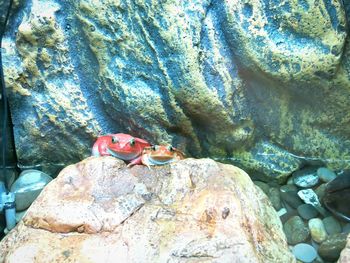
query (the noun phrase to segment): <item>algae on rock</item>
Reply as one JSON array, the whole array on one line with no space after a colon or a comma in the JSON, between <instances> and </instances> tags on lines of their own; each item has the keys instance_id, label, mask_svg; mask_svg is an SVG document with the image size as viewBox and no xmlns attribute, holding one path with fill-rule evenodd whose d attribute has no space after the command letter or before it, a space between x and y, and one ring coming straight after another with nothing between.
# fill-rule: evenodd
<instances>
[{"instance_id":1,"label":"algae on rock","mask_svg":"<svg viewBox=\"0 0 350 263\"><path fill-rule=\"evenodd\" d=\"M276 178L281 180L300 167L312 163L322 163L334 169L350 168L350 133L348 103L350 96L350 58L348 29L345 12L350 6L343 6L337 1L302 1L283 0L279 2L263 0L245 1L172 1L90 1L39 1L21 1L14 11L4 41L4 66L14 126L16 149L20 166L40 165L45 169L74 162L88 155L92 144L99 133L130 133L154 143L170 143L185 151L191 157L207 156L223 162L235 163L261 179Z\"/></svg>"}]
</instances>

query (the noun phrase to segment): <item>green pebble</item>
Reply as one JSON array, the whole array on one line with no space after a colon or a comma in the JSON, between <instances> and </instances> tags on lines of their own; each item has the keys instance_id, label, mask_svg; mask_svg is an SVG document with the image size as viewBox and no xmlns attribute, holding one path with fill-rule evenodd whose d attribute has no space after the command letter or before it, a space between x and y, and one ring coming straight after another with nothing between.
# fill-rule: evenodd
<instances>
[{"instance_id":1,"label":"green pebble","mask_svg":"<svg viewBox=\"0 0 350 263\"><path fill-rule=\"evenodd\" d=\"M308 204L303 204L299 206L298 206L297 210L299 214L303 219L308 220L312 218L313 218L317 217L318 213L318 212L312 205Z\"/></svg>"},{"instance_id":2,"label":"green pebble","mask_svg":"<svg viewBox=\"0 0 350 263\"><path fill-rule=\"evenodd\" d=\"M288 185L284 185L280 187L280 190L281 192L298 191L298 189L294 184L292 185L286 184Z\"/></svg>"},{"instance_id":3,"label":"green pebble","mask_svg":"<svg viewBox=\"0 0 350 263\"><path fill-rule=\"evenodd\" d=\"M296 209L296 208L304 203L302 201L299 197L296 191L290 191L286 192L280 192L282 200L284 201L291 206Z\"/></svg>"},{"instance_id":4,"label":"green pebble","mask_svg":"<svg viewBox=\"0 0 350 263\"><path fill-rule=\"evenodd\" d=\"M340 224L339 221L332 216L330 216L325 218L324 217L323 222L327 232L329 235L341 233L342 229Z\"/></svg>"},{"instance_id":5,"label":"green pebble","mask_svg":"<svg viewBox=\"0 0 350 263\"><path fill-rule=\"evenodd\" d=\"M325 183L320 185L314 190L320 201L320 203L323 198L325 194L326 186L327 184Z\"/></svg>"},{"instance_id":6,"label":"green pebble","mask_svg":"<svg viewBox=\"0 0 350 263\"><path fill-rule=\"evenodd\" d=\"M336 178L336 174L334 172L327 168L323 167L319 168L318 167L317 174L319 176L320 180L326 183L331 181Z\"/></svg>"},{"instance_id":7,"label":"green pebble","mask_svg":"<svg viewBox=\"0 0 350 263\"><path fill-rule=\"evenodd\" d=\"M288 244L294 245L300 243L304 242L310 235L309 229L300 216L293 216L285 222L283 227L287 240Z\"/></svg>"},{"instance_id":8,"label":"green pebble","mask_svg":"<svg viewBox=\"0 0 350 263\"><path fill-rule=\"evenodd\" d=\"M342 232L348 234L350 234L350 223L346 223L348 224L344 224L342 227Z\"/></svg>"},{"instance_id":9,"label":"green pebble","mask_svg":"<svg viewBox=\"0 0 350 263\"><path fill-rule=\"evenodd\" d=\"M272 187L269 189L269 193L268 196L272 204L276 211L280 210L282 206L281 204L281 200L280 196L279 189L274 187Z\"/></svg>"},{"instance_id":10,"label":"green pebble","mask_svg":"<svg viewBox=\"0 0 350 263\"><path fill-rule=\"evenodd\" d=\"M294 184L298 186L298 187L307 188L317 185L319 178L317 174L317 170L313 167L308 167L299 170L293 173L293 176L292 174Z\"/></svg>"},{"instance_id":11,"label":"green pebble","mask_svg":"<svg viewBox=\"0 0 350 263\"><path fill-rule=\"evenodd\" d=\"M257 185L267 196L269 193L269 187L270 189L269 185L261 181L253 181L255 185Z\"/></svg>"},{"instance_id":12,"label":"green pebble","mask_svg":"<svg viewBox=\"0 0 350 263\"><path fill-rule=\"evenodd\" d=\"M319 247L318 252L322 259L333 262L337 261L339 257L341 252L344 248L346 244L347 233L341 233L339 234L335 234L328 236L328 237Z\"/></svg>"}]
</instances>

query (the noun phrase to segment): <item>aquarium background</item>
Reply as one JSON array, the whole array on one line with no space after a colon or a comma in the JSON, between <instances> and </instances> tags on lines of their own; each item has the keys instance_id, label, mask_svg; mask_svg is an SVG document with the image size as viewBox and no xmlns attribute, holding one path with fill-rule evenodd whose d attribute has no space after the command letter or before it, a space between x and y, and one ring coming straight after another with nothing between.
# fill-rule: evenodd
<instances>
[{"instance_id":1,"label":"aquarium background","mask_svg":"<svg viewBox=\"0 0 350 263\"><path fill-rule=\"evenodd\" d=\"M68 164L74 163L90 155L91 146L99 134L124 132L146 139L152 143L170 143L193 157L210 157L216 160L235 164L262 180L276 178L282 183L292 172L309 165L324 165L334 170L350 168L350 61L348 20L350 13L350 4L339 1L170 1L33 1L16 1L3 41L3 60L13 126L15 147L19 168L39 167L50 173Z\"/></svg>"}]
</instances>

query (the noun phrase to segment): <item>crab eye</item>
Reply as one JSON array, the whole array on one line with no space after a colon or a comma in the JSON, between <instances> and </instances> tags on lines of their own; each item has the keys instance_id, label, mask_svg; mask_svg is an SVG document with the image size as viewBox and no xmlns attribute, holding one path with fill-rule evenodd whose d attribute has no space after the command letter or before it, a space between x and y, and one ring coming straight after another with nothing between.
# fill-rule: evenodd
<instances>
[{"instance_id":1,"label":"crab eye","mask_svg":"<svg viewBox=\"0 0 350 263\"><path fill-rule=\"evenodd\" d=\"M117 143L118 142L118 138L114 136L112 138L112 143Z\"/></svg>"},{"instance_id":2,"label":"crab eye","mask_svg":"<svg viewBox=\"0 0 350 263\"><path fill-rule=\"evenodd\" d=\"M134 146L135 144L135 139L133 137L129 142L131 146Z\"/></svg>"},{"instance_id":3,"label":"crab eye","mask_svg":"<svg viewBox=\"0 0 350 263\"><path fill-rule=\"evenodd\" d=\"M152 145L151 148L154 152L156 150L156 146L154 145Z\"/></svg>"},{"instance_id":4,"label":"crab eye","mask_svg":"<svg viewBox=\"0 0 350 263\"><path fill-rule=\"evenodd\" d=\"M172 152L174 151L174 148L170 145L169 147L168 145L168 150Z\"/></svg>"}]
</instances>

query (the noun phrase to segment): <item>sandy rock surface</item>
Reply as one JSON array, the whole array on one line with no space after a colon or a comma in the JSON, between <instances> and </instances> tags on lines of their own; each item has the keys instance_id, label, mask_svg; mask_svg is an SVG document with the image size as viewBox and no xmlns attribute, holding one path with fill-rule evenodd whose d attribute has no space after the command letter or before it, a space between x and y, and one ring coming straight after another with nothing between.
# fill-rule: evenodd
<instances>
[{"instance_id":1,"label":"sandy rock surface","mask_svg":"<svg viewBox=\"0 0 350 263\"><path fill-rule=\"evenodd\" d=\"M0 244L0 262L113 262L179 262L295 262L294 258L288 249L279 218L267 198L260 189L256 188L245 172L231 165L221 164L209 159L188 159L166 166L149 169L143 166L136 166L130 169L121 161L112 157L91 157L74 165L67 166L45 189L29 209L26 215L14 230L10 232Z\"/></svg>"}]
</instances>

